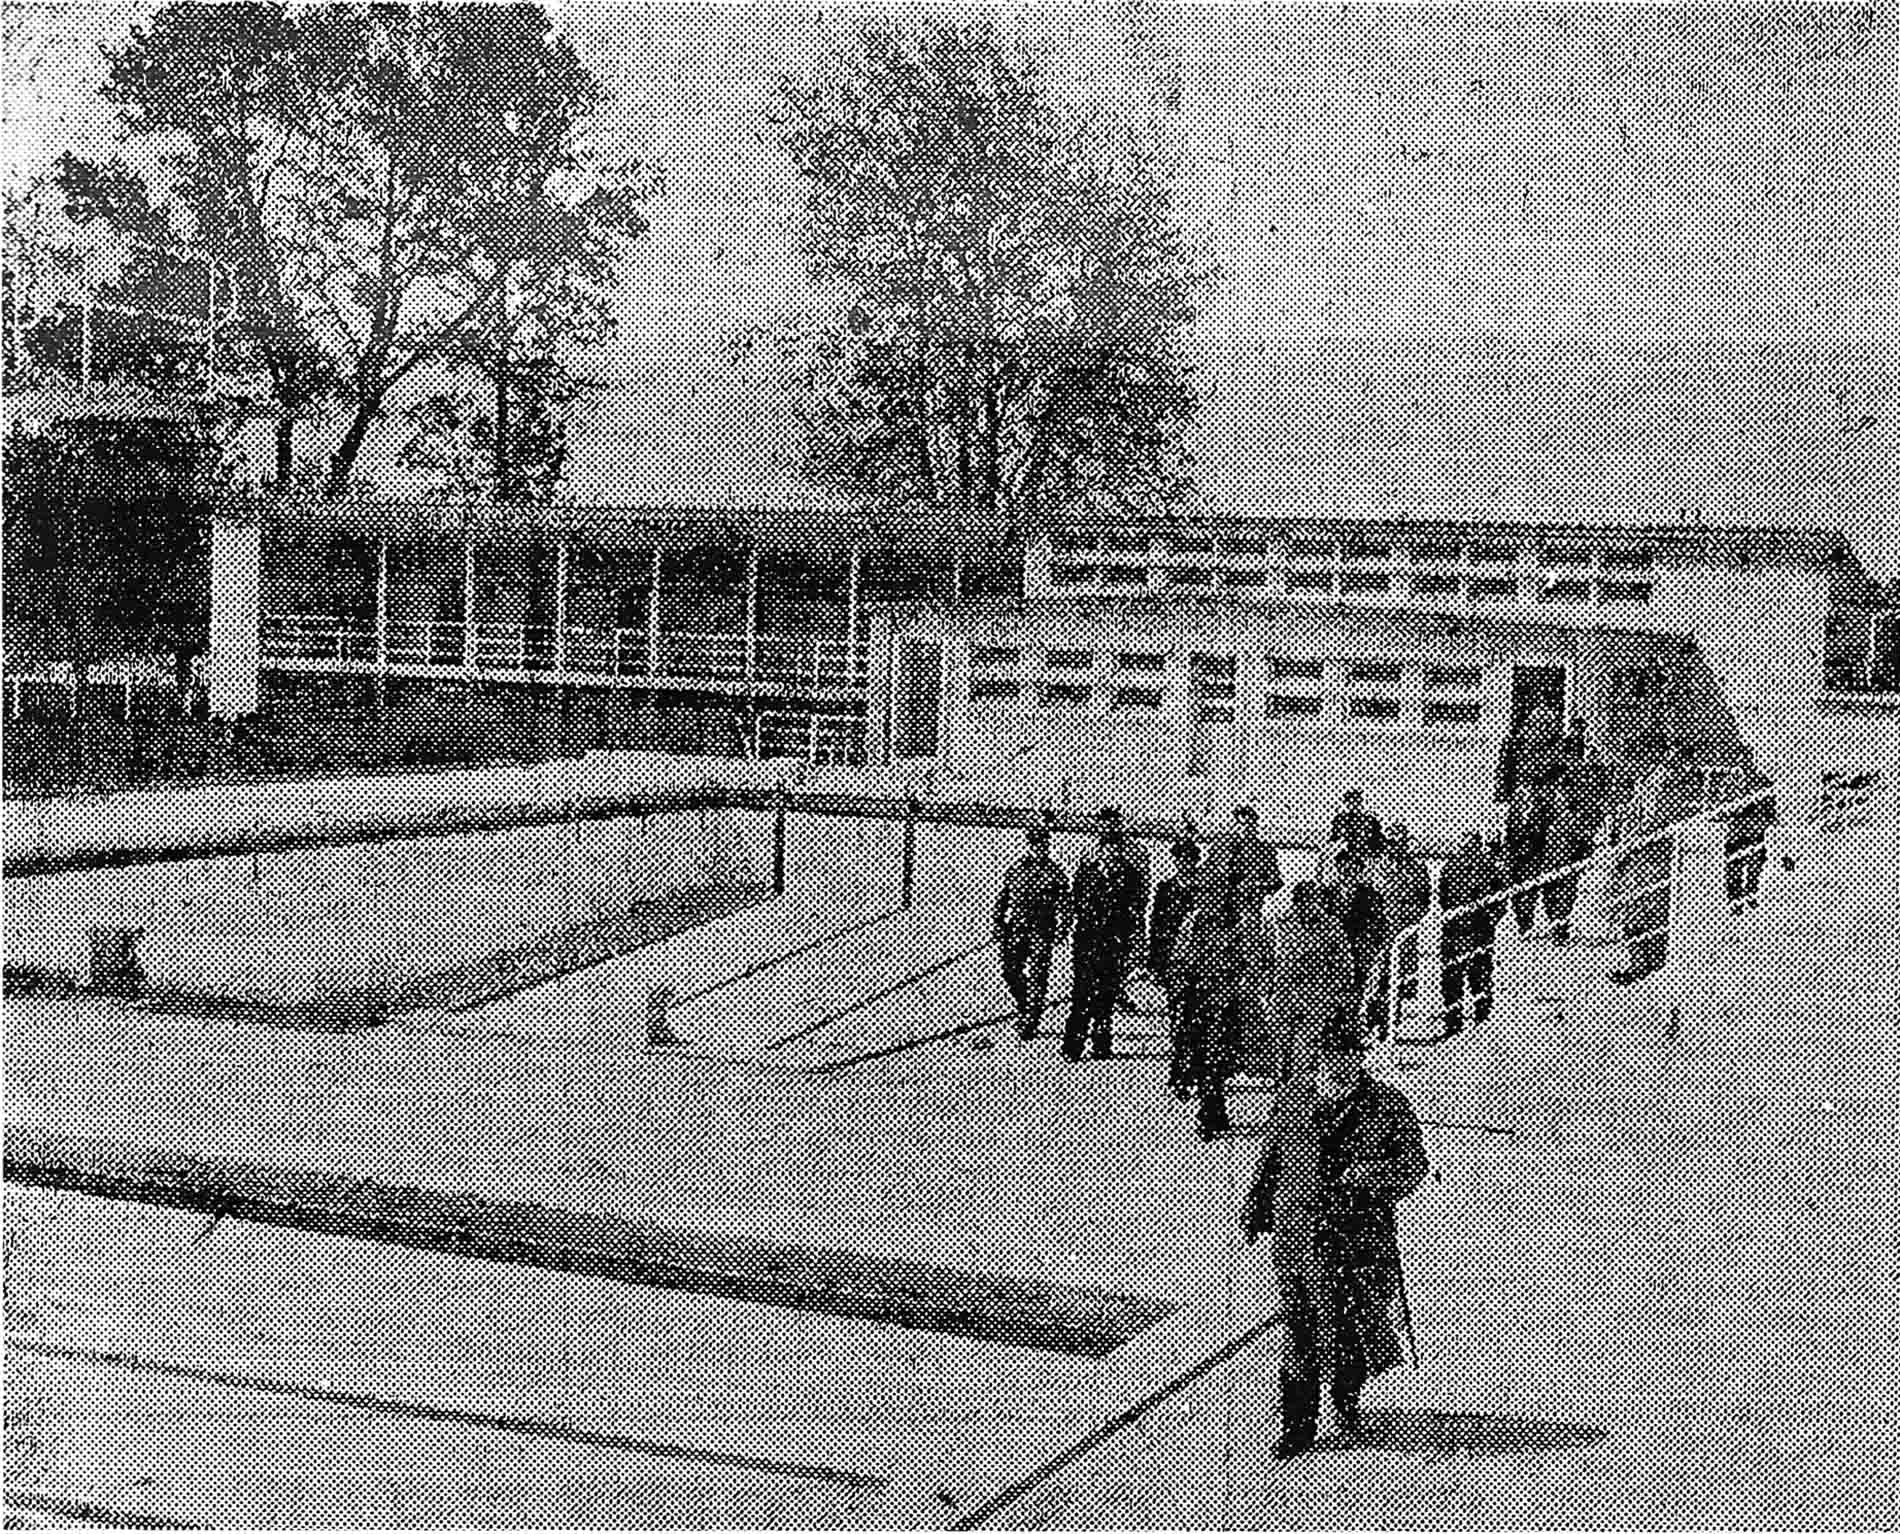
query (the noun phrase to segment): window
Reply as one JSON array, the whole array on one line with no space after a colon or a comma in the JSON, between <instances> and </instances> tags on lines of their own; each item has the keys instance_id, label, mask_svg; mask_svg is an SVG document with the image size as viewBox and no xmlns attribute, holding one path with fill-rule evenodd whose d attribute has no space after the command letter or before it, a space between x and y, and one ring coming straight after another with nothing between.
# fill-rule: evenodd
<instances>
[{"instance_id":1,"label":"window","mask_svg":"<svg viewBox=\"0 0 1900 1534\"><path fill-rule=\"evenodd\" d=\"M1354 719L1384 721L1396 720L1400 717L1401 705L1397 699L1381 698L1353 697L1348 700L1348 717Z\"/></svg>"},{"instance_id":2,"label":"window","mask_svg":"<svg viewBox=\"0 0 1900 1534\"><path fill-rule=\"evenodd\" d=\"M1002 668L1014 668L1020 665L1021 653L1018 648L998 646L977 646L971 650L971 666L995 669Z\"/></svg>"},{"instance_id":3,"label":"window","mask_svg":"<svg viewBox=\"0 0 1900 1534\"><path fill-rule=\"evenodd\" d=\"M1237 658L1229 655L1196 654L1191 657L1192 668L1197 676L1233 678L1237 672Z\"/></svg>"},{"instance_id":4,"label":"window","mask_svg":"<svg viewBox=\"0 0 1900 1534\"><path fill-rule=\"evenodd\" d=\"M1140 565L1110 565L1104 567L1102 572L1103 584L1107 586L1146 586L1148 576L1147 567Z\"/></svg>"},{"instance_id":5,"label":"window","mask_svg":"<svg viewBox=\"0 0 1900 1534\"><path fill-rule=\"evenodd\" d=\"M1013 680L990 677L978 677L972 679L970 691L971 701L976 702L1015 699L1020 696L1020 684Z\"/></svg>"},{"instance_id":6,"label":"window","mask_svg":"<svg viewBox=\"0 0 1900 1534\"><path fill-rule=\"evenodd\" d=\"M1349 667L1349 680L1354 683L1372 683L1387 686L1397 686L1401 678L1401 665L1396 662L1354 662Z\"/></svg>"},{"instance_id":7,"label":"window","mask_svg":"<svg viewBox=\"0 0 1900 1534\"><path fill-rule=\"evenodd\" d=\"M1515 564L1517 559L1517 548L1510 543L1474 543L1470 550L1470 559L1472 563L1500 564Z\"/></svg>"},{"instance_id":8,"label":"window","mask_svg":"<svg viewBox=\"0 0 1900 1534\"><path fill-rule=\"evenodd\" d=\"M1092 566L1069 564L1052 564L1050 571L1051 584L1060 587L1071 587L1094 586L1098 570Z\"/></svg>"},{"instance_id":9,"label":"window","mask_svg":"<svg viewBox=\"0 0 1900 1534\"><path fill-rule=\"evenodd\" d=\"M1167 571L1167 584L1174 587L1208 586L1212 584L1212 571L1202 567L1183 567Z\"/></svg>"},{"instance_id":10,"label":"window","mask_svg":"<svg viewBox=\"0 0 1900 1534\"><path fill-rule=\"evenodd\" d=\"M1348 571L1342 573L1340 587L1343 595L1387 594L1391 589L1391 578L1387 574L1375 572L1356 572Z\"/></svg>"},{"instance_id":11,"label":"window","mask_svg":"<svg viewBox=\"0 0 1900 1534\"><path fill-rule=\"evenodd\" d=\"M1456 703L1428 701L1424 704L1423 719L1426 726L1446 726L1467 727L1474 726L1479 722L1480 705L1476 703Z\"/></svg>"},{"instance_id":12,"label":"window","mask_svg":"<svg viewBox=\"0 0 1900 1534\"><path fill-rule=\"evenodd\" d=\"M1274 680L1298 679L1319 682L1323 675L1324 660L1316 658L1300 658L1294 659L1274 658L1269 662L1270 674Z\"/></svg>"},{"instance_id":13,"label":"window","mask_svg":"<svg viewBox=\"0 0 1900 1534\"><path fill-rule=\"evenodd\" d=\"M1272 549L1271 541L1263 538L1222 538L1220 550L1224 557L1237 559L1246 558L1258 559L1270 557Z\"/></svg>"},{"instance_id":14,"label":"window","mask_svg":"<svg viewBox=\"0 0 1900 1534\"><path fill-rule=\"evenodd\" d=\"M1317 716L1322 713L1324 705L1323 699L1316 696L1269 694L1266 699L1266 712L1269 717L1286 718Z\"/></svg>"},{"instance_id":15,"label":"window","mask_svg":"<svg viewBox=\"0 0 1900 1534\"><path fill-rule=\"evenodd\" d=\"M1648 603L1651 599L1653 589L1650 583L1642 581L1616 581L1604 580L1601 585L1601 600L1606 603Z\"/></svg>"},{"instance_id":16,"label":"window","mask_svg":"<svg viewBox=\"0 0 1900 1534\"><path fill-rule=\"evenodd\" d=\"M1343 550L1344 556L1347 560L1360 561L1389 561L1393 552L1391 545L1370 544L1349 539Z\"/></svg>"},{"instance_id":17,"label":"window","mask_svg":"<svg viewBox=\"0 0 1900 1534\"><path fill-rule=\"evenodd\" d=\"M1111 705L1112 710L1155 709L1160 708L1163 698L1163 689L1156 687L1117 687L1112 694Z\"/></svg>"},{"instance_id":18,"label":"window","mask_svg":"<svg viewBox=\"0 0 1900 1534\"><path fill-rule=\"evenodd\" d=\"M1415 574L1412 581L1413 596L1420 598L1455 598L1459 592L1460 582L1458 576L1445 574Z\"/></svg>"},{"instance_id":19,"label":"window","mask_svg":"<svg viewBox=\"0 0 1900 1534\"><path fill-rule=\"evenodd\" d=\"M1575 602L1588 603L1591 599L1591 582L1587 579L1548 579L1540 591L1539 600L1545 603Z\"/></svg>"},{"instance_id":20,"label":"window","mask_svg":"<svg viewBox=\"0 0 1900 1534\"><path fill-rule=\"evenodd\" d=\"M1540 562L1546 568L1587 567L1591 561L1591 550L1584 546L1567 545L1544 547L1540 553Z\"/></svg>"},{"instance_id":21,"label":"window","mask_svg":"<svg viewBox=\"0 0 1900 1534\"><path fill-rule=\"evenodd\" d=\"M1480 668L1452 667L1427 667L1424 674L1424 687L1427 692L1446 691L1457 691L1472 692L1477 691L1481 688L1482 674Z\"/></svg>"},{"instance_id":22,"label":"window","mask_svg":"<svg viewBox=\"0 0 1900 1534\"><path fill-rule=\"evenodd\" d=\"M1203 533L1177 533L1167 537L1164 542L1164 547L1170 552L1181 554L1210 554L1213 549L1213 540L1210 535Z\"/></svg>"},{"instance_id":23,"label":"window","mask_svg":"<svg viewBox=\"0 0 1900 1534\"><path fill-rule=\"evenodd\" d=\"M1043 688L1041 696L1042 704L1047 707L1086 707L1091 701L1092 689L1085 685L1049 684Z\"/></svg>"},{"instance_id":24,"label":"window","mask_svg":"<svg viewBox=\"0 0 1900 1534\"><path fill-rule=\"evenodd\" d=\"M1150 546L1150 539L1146 533L1122 530L1112 531L1106 535L1105 544L1107 549L1118 552L1132 552L1146 554Z\"/></svg>"},{"instance_id":25,"label":"window","mask_svg":"<svg viewBox=\"0 0 1900 1534\"><path fill-rule=\"evenodd\" d=\"M1121 653L1116 660L1121 670L1159 674L1165 669L1166 655L1151 653Z\"/></svg>"},{"instance_id":26,"label":"window","mask_svg":"<svg viewBox=\"0 0 1900 1534\"><path fill-rule=\"evenodd\" d=\"M1337 544L1330 540L1293 539L1288 544L1288 560L1332 562Z\"/></svg>"},{"instance_id":27,"label":"window","mask_svg":"<svg viewBox=\"0 0 1900 1534\"><path fill-rule=\"evenodd\" d=\"M1052 671L1069 671L1088 670L1093 667L1094 657L1092 650L1063 650L1053 649L1048 652L1046 660L1046 669Z\"/></svg>"},{"instance_id":28,"label":"window","mask_svg":"<svg viewBox=\"0 0 1900 1534\"><path fill-rule=\"evenodd\" d=\"M1430 542L1413 545L1412 556L1415 563L1426 564L1456 564L1460 561L1461 547L1457 542Z\"/></svg>"},{"instance_id":29,"label":"window","mask_svg":"<svg viewBox=\"0 0 1900 1534\"><path fill-rule=\"evenodd\" d=\"M1295 571L1289 572L1287 579L1287 588L1289 592L1299 592L1325 594L1330 594L1332 590L1332 575L1329 570L1307 572Z\"/></svg>"},{"instance_id":30,"label":"window","mask_svg":"<svg viewBox=\"0 0 1900 1534\"><path fill-rule=\"evenodd\" d=\"M1196 682L1196 695L1202 699L1231 700L1236 697L1236 686L1232 680L1224 680L1203 678Z\"/></svg>"},{"instance_id":31,"label":"window","mask_svg":"<svg viewBox=\"0 0 1900 1534\"><path fill-rule=\"evenodd\" d=\"M1472 579L1470 583L1471 600L1475 602L1482 601L1514 601L1517 596L1517 581L1513 578L1487 577Z\"/></svg>"}]
</instances>

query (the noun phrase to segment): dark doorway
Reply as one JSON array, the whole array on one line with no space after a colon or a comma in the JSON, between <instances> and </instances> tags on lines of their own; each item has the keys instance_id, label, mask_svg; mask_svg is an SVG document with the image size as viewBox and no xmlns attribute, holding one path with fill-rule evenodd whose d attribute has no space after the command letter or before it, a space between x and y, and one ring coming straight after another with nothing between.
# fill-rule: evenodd
<instances>
[{"instance_id":1,"label":"dark doorway","mask_svg":"<svg viewBox=\"0 0 1900 1534\"><path fill-rule=\"evenodd\" d=\"M1510 720L1513 731L1535 711L1546 710L1561 722L1568 718L1568 668L1562 665L1518 665L1513 667Z\"/></svg>"},{"instance_id":2,"label":"dark doorway","mask_svg":"<svg viewBox=\"0 0 1900 1534\"><path fill-rule=\"evenodd\" d=\"M903 639L899 643L891 695L891 756L895 759L933 758L939 750L938 727L942 685L942 646L938 641Z\"/></svg>"}]
</instances>

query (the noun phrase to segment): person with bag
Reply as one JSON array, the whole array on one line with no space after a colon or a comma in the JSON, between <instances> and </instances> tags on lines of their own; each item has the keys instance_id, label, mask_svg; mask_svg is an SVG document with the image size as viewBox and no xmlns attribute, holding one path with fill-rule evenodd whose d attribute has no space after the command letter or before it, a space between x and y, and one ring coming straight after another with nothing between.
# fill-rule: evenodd
<instances>
[{"instance_id":1,"label":"person with bag","mask_svg":"<svg viewBox=\"0 0 1900 1534\"><path fill-rule=\"evenodd\" d=\"M1364 1384L1401 1363L1401 1328L1409 1334L1393 1206L1419 1188L1428 1170L1419 1120L1403 1092L1365 1075L1364 1044L1356 1016L1342 1010L1322 1038L1317 1068L1287 1081L1276 1094L1266 1142L1241 1211L1242 1234L1249 1244L1270 1233L1272 1268L1284 1333L1279 1382L1282 1431L1271 1452L1276 1461L1295 1457L1316 1443L1321 1389L1329 1389L1336 1425L1349 1444L1365 1442L1359 1399Z\"/></svg>"}]
</instances>

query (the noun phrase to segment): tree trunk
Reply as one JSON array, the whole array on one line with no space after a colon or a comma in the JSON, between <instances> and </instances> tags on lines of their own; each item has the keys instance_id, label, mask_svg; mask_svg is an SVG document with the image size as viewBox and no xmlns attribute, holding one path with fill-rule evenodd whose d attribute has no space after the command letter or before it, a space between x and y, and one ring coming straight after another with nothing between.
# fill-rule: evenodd
<instances>
[{"instance_id":1,"label":"tree trunk","mask_svg":"<svg viewBox=\"0 0 1900 1534\"><path fill-rule=\"evenodd\" d=\"M286 411L276 420L274 436L274 481L279 491L288 489L292 471L295 419Z\"/></svg>"},{"instance_id":2,"label":"tree trunk","mask_svg":"<svg viewBox=\"0 0 1900 1534\"><path fill-rule=\"evenodd\" d=\"M496 355L495 380L496 392L494 421L493 468L494 497L498 503L506 503L511 497L508 474L510 425L508 298L508 263L503 263L497 294L497 324L495 337Z\"/></svg>"},{"instance_id":3,"label":"tree trunk","mask_svg":"<svg viewBox=\"0 0 1900 1534\"><path fill-rule=\"evenodd\" d=\"M356 459L380 405L380 394L360 401L333 455L325 495L339 497L348 492Z\"/></svg>"}]
</instances>

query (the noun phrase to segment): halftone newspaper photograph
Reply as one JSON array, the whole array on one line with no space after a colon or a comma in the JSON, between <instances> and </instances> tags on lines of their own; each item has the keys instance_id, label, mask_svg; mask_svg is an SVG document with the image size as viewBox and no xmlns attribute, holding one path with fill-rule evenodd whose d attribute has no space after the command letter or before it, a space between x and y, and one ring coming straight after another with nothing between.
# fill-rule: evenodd
<instances>
[{"instance_id":1,"label":"halftone newspaper photograph","mask_svg":"<svg viewBox=\"0 0 1900 1534\"><path fill-rule=\"evenodd\" d=\"M1890 4L1178 4L1152 0L405 0L4 0L3 450L4 1522L8 1528L1730 1529L1900 1526L1900 468L1900 14Z\"/></svg>"}]
</instances>

